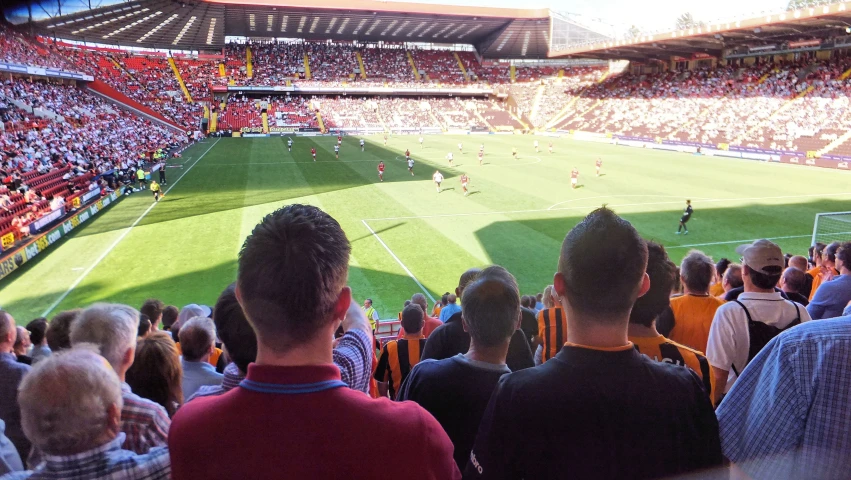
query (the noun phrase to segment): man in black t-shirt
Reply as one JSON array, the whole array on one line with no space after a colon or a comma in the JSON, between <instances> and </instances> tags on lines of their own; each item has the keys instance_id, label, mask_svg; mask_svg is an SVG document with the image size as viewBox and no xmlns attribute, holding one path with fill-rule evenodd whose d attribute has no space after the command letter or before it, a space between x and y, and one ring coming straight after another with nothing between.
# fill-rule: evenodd
<instances>
[{"instance_id":1,"label":"man in black t-shirt","mask_svg":"<svg viewBox=\"0 0 851 480\"><path fill-rule=\"evenodd\" d=\"M422 406L438 420L454 444L454 457L461 470L466 466L481 418L499 378L510 371L505 362L510 341L519 324L519 292L515 278L502 267L494 266L484 270L475 281L466 288L462 300L463 324L470 334L470 347L467 353L441 360L425 360L415 366L403 383L397 400L411 400Z\"/></svg>"},{"instance_id":2,"label":"man in black t-shirt","mask_svg":"<svg viewBox=\"0 0 851 480\"><path fill-rule=\"evenodd\" d=\"M687 204L679 222L679 226L676 234L679 235L684 228L686 236L688 233L687 222L689 221L692 214L693 214L693 209L690 200L687 200Z\"/></svg>"},{"instance_id":3,"label":"man in black t-shirt","mask_svg":"<svg viewBox=\"0 0 851 480\"><path fill-rule=\"evenodd\" d=\"M649 250L633 226L604 207L594 211L566 235L553 283L567 320L567 342L553 358L537 367L502 376L487 406L465 472L465 479L549 479L562 478L603 480L628 478L637 479L672 477L722 465L718 423L712 405L697 374L681 366L657 362L639 353L628 339L628 319L636 299L648 291L650 284L646 271Z\"/></svg>"},{"instance_id":4,"label":"man in black t-shirt","mask_svg":"<svg viewBox=\"0 0 851 480\"><path fill-rule=\"evenodd\" d=\"M422 359L444 359L468 352L470 345L470 334L464 330L462 319L463 311L455 314L448 318L443 325L434 330L428 338L422 354ZM512 371L516 371L534 366L531 349L523 331L517 330L512 337L507 356L507 365ZM458 286L455 291L456 295L461 297L466 286L474 281L482 271L480 269L474 268L468 270L461 275Z\"/></svg>"}]
</instances>

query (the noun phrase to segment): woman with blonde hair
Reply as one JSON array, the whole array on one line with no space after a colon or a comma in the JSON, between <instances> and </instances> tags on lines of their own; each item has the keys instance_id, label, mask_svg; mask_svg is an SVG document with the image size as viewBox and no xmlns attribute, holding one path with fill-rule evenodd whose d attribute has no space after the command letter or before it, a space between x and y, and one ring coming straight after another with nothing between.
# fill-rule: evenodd
<instances>
[{"instance_id":1,"label":"woman with blonde hair","mask_svg":"<svg viewBox=\"0 0 851 480\"><path fill-rule=\"evenodd\" d=\"M182 368L174 342L169 334L161 331L157 331L138 341L136 348L134 363L126 373L126 381L135 394L164 406L170 418L184 402L182 390Z\"/></svg>"}]
</instances>

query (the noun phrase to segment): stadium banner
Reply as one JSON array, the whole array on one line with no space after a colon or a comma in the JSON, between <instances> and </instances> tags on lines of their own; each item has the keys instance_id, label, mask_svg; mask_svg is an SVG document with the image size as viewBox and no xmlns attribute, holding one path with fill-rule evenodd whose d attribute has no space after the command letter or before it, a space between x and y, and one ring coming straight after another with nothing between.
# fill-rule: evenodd
<instances>
[{"instance_id":1,"label":"stadium banner","mask_svg":"<svg viewBox=\"0 0 851 480\"><path fill-rule=\"evenodd\" d=\"M54 210L48 214L36 220L29 225L29 230L31 235L35 234L52 223L63 217L65 214L65 207L63 206L58 209Z\"/></svg>"},{"instance_id":2,"label":"stadium banner","mask_svg":"<svg viewBox=\"0 0 851 480\"><path fill-rule=\"evenodd\" d=\"M466 135L470 133L470 130L466 129L446 129L448 130L444 133L447 135Z\"/></svg>"},{"instance_id":3,"label":"stadium banner","mask_svg":"<svg viewBox=\"0 0 851 480\"><path fill-rule=\"evenodd\" d=\"M244 133L240 135L245 138L258 138L269 137L269 134L259 133Z\"/></svg>"},{"instance_id":4,"label":"stadium banner","mask_svg":"<svg viewBox=\"0 0 851 480\"><path fill-rule=\"evenodd\" d=\"M95 79L90 75L86 75L78 72L74 72L51 68L47 68L33 67L24 65L5 62L0 62L0 71L25 75L45 76L90 82Z\"/></svg>"},{"instance_id":5,"label":"stadium banner","mask_svg":"<svg viewBox=\"0 0 851 480\"><path fill-rule=\"evenodd\" d=\"M32 238L29 242L0 260L0 281L41 253L86 221L101 211L106 207L116 202L120 195L114 192L72 216L40 236Z\"/></svg>"},{"instance_id":6,"label":"stadium banner","mask_svg":"<svg viewBox=\"0 0 851 480\"><path fill-rule=\"evenodd\" d=\"M100 195L100 189L96 188L83 195L81 200L82 204L88 203L91 200L95 198Z\"/></svg>"},{"instance_id":7,"label":"stadium banner","mask_svg":"<svg viewBox=\"0 0 851 480\"><path fill-rule=\"evenodd\" d=\"M292 127L288 126L286 127L270 126L268 129L268 133L296 133L301 129L298 127ZM244 134L257 133L264 133L263 127L241 127L240 132Z\"/></svg>"},{"instance_id":8,"label":"stadium banner","mask_svg":"<svg viewBox=\"0 0 851 480\"><path fill-rule=\"evenodd\" d=\"M787 152L781 152L754 148L729 146L724 143L716 146L691 142L662 140L662 145L648 138L624 136L614 136L611 142L617 145L680 151L688 153L698 153L709 156L715 156L746 159L761 161L813 166L847 170L851 170L851 157L835 156L827 155L820 158L809 158L805 152L791 155ZM574 138L578 140L591 141L598 141L605 134L589 132L574 132ZM716 147L726 147L730 149L718 148Z\"/></svg>"}]
</instances>

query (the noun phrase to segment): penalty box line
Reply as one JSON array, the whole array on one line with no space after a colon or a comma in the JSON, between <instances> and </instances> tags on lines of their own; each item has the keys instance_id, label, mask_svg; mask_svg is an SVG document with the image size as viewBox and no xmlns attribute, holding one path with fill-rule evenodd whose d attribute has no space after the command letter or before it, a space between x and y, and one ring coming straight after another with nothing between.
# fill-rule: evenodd
<instances>
[{"instance_id":1,"label":"penalty box line","mask_svg":"<svg viewBox=\"0 0 851 480\"><path fill-rule=\"evenodd\" d=\"M400 259L381 238L378 233L373 230L366 220L362 220L362 223L384 248L403 270L414 282L429 299L433 304L436 301L429 291Z\"/></svg>"}]
</instances>

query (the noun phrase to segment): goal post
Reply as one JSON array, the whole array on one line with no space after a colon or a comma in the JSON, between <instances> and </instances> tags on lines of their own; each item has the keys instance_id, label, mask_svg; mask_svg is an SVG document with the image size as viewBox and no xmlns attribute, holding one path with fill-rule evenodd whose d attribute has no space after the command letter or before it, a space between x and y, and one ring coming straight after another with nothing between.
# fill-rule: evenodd
<instances>
[{"instance_id":1,"label":"goal post","mask_svg":"<svg viewBox=\"0 0 851 480\"><path fill-rule=\"evenodd\" d=\"M818 213L815 218L811 245L820 242L827 244L836 241L851 241L851 210L844 212L834 212Z\"/></svg>"}]
</instances>

